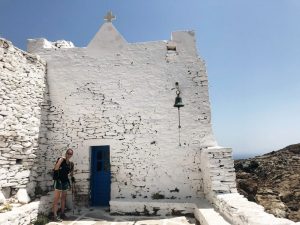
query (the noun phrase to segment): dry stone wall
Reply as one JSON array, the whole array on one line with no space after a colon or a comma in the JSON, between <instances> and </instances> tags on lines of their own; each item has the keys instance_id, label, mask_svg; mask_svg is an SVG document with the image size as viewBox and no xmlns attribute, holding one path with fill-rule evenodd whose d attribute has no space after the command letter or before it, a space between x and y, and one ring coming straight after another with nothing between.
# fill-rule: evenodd
<instances>
[{"instance_id":1,"label":"dry stone wall","mask_svg":"<svg viewBox=\"0 0 300 225\"><path fill-rule=\"evenodd\" d=\"M230 224L239 225L267 225L271 224L282 225L289 225L300 224L287 219L277 218L273 215L265 212L264 207L253 202L248 201L245 197L237 193L235 177L234 163L232 157L230 148L216 147L205 148L201 152L201 163L204 179L204 192L205 196L215 208Z\"/></svg>"},{"instance_id":2,"label":"dry stone wall","mask_svg":"<svg viewBox=\"0 0 300 225\"><path fill-rule=\"evenodd\" d=\"M218 194L233 193L237 193L236 184L236 177L234 167L234 162L232 158L232 151L230 148L226 148L217 146L215 147L211 147L201 150L201 166L204 178L204 190L205 196L210 202L214 202L215 195Z\"/></svg>"},{"instance_id":3,"label":"dry stone wall","mask_svg":"<svg viewBox=\"0 0 300 225\"><path fill-rule=\"evenodd\" d=\"M34 196L37 173L39 169L36 163L38 161L37 157L39 130L40 132L41 105L44 101L46 63L37 56L23 51L13 46L12 43L4 39L0 39L0 189L6 199L14 195L21 189L27 189L30 196Z\"/></svg>"}]
</instances>

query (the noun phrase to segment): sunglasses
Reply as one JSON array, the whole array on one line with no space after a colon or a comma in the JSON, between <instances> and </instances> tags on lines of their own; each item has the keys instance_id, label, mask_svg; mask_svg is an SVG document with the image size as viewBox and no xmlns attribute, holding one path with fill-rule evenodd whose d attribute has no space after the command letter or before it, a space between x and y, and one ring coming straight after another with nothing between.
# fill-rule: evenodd
<instances>
[{"instance_id":1,"label":"sunglasses","mask_svg":"<svg viewBox=\"0 0 300 225\"><path fill-rule=\"evenodd\" d=\"M67 153L67 155L73 155L73 153Z\"/></svg>"}]
</instances>

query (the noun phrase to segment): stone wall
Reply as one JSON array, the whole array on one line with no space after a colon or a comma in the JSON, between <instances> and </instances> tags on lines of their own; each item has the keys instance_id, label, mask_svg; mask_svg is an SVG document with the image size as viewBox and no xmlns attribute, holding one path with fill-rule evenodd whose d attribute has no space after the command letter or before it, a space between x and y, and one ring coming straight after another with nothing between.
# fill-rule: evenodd
<instances>
[{"instance_id":1,"label":"stone wall","mask_svg":"<svg viewBox=\"0 0 300 225\"><path fill-rule=\"evenodd\" d=\"M29 194L33 197L37 176L38 168L36 163L38 160L37 156L38 144L38 138L40 129L41 105L44 101L46 63L37 56L23 51L13 46L11 42L0 38L0 191L4 194L5 198L9 198L17 193L18 190L26 188Z\"/></svg>"},{"instance_id":2,"label":"stone wall","mask_svg":"<svg viewBox=\"0 0 300 225\"><path fill-rule=\"evenodd\" d=\"M217 209L222 215L229 220L231 224L238 225L271 225L269 224L276 225L300 225L300 221L296 223L290 220L282 218L277 218L273 215L265 212L264 207L253 202L248 201L245 197L237 193L228 193L226 194L216 194L215 197L214 204Z\"/></svg>"},{"instance_id":3,"label":"stone wall","mask_svg":"<svg viewBox=\"0 0 300 225\"><path fill-rule=\"evenodd\" d=\"M216 146L201 150L201 166L204 178L204 193L206 198L214 207L230 224L239 225L289 225L300 224L287 219L277 218L273 215L266 212L265 211L264 207L253 202L248 201L245 197L237 193L235 176L234 163L232 157L232 150L229 148L225 148Z\"/></svg>"},{"instance_id":4,"label":"stone wall","mask_svg":"<svg viewBox=\"0 0 300 225\"><path fill-rule=\"evenodd\" d=\"M119 37L115 29L110 23L105 23L96 36L108 32L112 40L103 48L93 46L85 48L54 48L48 45L38 48L42 43L48 43L42 40L30 40L29 46L43 58L47 61L47 77L51 102L44 109L47 116L43 118L42 127L47 130L40 141L41 153L46 156L45 171L50 171L57 157L61 155L68 146L75 149L73 159L75 163L77 183L80 195L88 197L90 188L90 146L109 145L111 152L111 170L112 176L111 199L150 199L158 195L168 199L191 199L203 196L203 179L201 171L200 149L215 145L210 122L210 107L209 103L207 77L204 62L198 58L195 46L194 32L173 32L171 41L162 41L143 43L129 44ZM175 82L179 82L181 93L185 106L181 110L181 146L179 146L178 127L178 111L173 106L176 95ZM51 183L51 177L46 175L41 186L47 189Z\"/></svg>"},{"instance_id":5,"label":"stone wall","mask_svg":"<svg viewBox=\"0 0 300 225\"><path fill-rule=\"evenodd\" d=\"M211 147L201 150L201 168L203 172L204 180L204 189L205 197L212 203L216 194L235 193L237 192L236 185L236 177L234 167L234 162L232 158L232 151L230 148L226 148L217 146L215 147Z\"/></svg>"}]
</instances>

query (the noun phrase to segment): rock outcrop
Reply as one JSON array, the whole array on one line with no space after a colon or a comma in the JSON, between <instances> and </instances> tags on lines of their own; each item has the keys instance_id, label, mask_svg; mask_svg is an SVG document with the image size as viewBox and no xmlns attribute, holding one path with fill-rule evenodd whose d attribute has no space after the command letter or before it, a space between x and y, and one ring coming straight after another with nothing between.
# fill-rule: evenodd
<instances>
[{"instance_id":1,"label":"rock outcrop","mask_svg":"<svg viewBox=\"0 0 300 225\"><path fill-rule=\"evenodd\" d=\"M273 214L278 217L287 218L294 221L300 221L300 144L296 144L288 146L285 148L277 151L273 151L267 154L248 159L239 160L235 160L235 165L237 180L237 186L239 193L244 195L248 200L253 201L265 207L266 211Z\"/></svg>"}]
</instances>

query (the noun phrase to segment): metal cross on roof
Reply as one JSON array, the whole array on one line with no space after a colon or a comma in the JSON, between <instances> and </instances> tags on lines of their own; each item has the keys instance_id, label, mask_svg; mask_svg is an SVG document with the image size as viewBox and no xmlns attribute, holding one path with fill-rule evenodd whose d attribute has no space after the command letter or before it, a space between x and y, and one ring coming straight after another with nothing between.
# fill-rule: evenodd
<instances>
[{"instance_id":1,"label":"metal cross on roof","mask_svg":"<svg viewBox=\"0 0 300 225\"><path fill-rule=\"evenodd\" d=\"M116 18L112 13L112 11L108 11L110 12L107 12L106 16L104 18L105 21L108 22L113 22L111 21L116 19Z\"/></svg>"}]
</instances>

